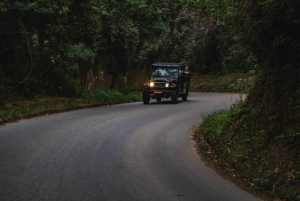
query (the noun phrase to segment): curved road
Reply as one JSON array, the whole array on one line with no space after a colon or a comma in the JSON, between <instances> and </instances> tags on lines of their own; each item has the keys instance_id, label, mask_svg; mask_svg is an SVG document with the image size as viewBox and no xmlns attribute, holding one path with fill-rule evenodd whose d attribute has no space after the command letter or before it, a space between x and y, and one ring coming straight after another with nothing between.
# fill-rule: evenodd
<instances>
[{"instance_id":1,"label":"curved road","mask_svg":"<svg viewBox=\"0 0 300 201\"><path fill-rule=\"evenodd\" d=\"M238 188L228 181L223 179L203 163L198 156L194 148L194 143L191 139L192 127L201 121L201 115L227 107L241 97L233 94L195 93L191 93L186 102L180 102L174 106L166 98L159 104L152 100L149 105L134 103L87 109L39 117L8 124L0 127L0 200L62 200L81 201L104 200L139 201L144 200L165 201L179 200L196 201L242 201L259 200Z\"/></svg>"}]
</instances>

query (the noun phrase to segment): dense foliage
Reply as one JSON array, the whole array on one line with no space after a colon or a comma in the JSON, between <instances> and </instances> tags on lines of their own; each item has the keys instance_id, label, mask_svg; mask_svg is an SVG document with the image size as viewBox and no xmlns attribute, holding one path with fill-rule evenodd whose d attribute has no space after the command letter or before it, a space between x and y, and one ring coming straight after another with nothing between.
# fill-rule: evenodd
<instances>
[{"instance_id":1,"label":"dense foliage","mask_svg":"<svg viewBox=\"0 0 300 201\"><path fill-rule=\"evenodd\" d=\"M0 5L1 28L0 59L0 82L1 102L7 99L9 95L16 93L23 95L29 95L37 93L44 93L71 96L75 95L79 87L86 88L89 84L87 80L91 71L98 80L101 75L99 69L111 76L110 88L114 88L118 75L126 75L129 70L138 70L155 61L189 62L193 68L194 72L229 72L235 70L245 71L256 70L258 63L255 56L231 35L232 31L225 23L228 17L224 12L224 8L214 12L213 6L206 3L202 5L178 0L143 1L137 0L109 1L105 0L84 0L79 2L72 0L31 0L21 1L1 0ZM221 6L226 5L225 9L234 10L231 2L223 2Z\"/></svg>"},{"instance_id":2,"label":"dense foliage","mask_svg":"<svg viewBox=\"0 0 300 201\"><path fill-rule=\"evenodd\" d=\"M42 91L50 94L71 95L75 94L76 85L86 86L87 72L100 66L113 77L112 88L117 74L126 74L126 70L155 56L152 51L159 48L160 44L169 32L169 1L125 1L120 2L114 1L85 0L80 2L71 0L2 1L0 5L1 27L0 67L0 85L2 102L7 91L16 91L25 95L32 93L38 93Z\"/></svg>"}]
</instances>

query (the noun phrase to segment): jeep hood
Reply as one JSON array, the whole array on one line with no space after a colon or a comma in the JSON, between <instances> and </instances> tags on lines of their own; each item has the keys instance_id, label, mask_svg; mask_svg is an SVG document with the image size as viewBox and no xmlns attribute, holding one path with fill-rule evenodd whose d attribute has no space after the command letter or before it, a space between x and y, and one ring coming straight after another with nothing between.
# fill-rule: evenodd
<instances>
[{"instance_id":1,"label":"jeep hood","mask_svg":"<svg viewBox=\"0 0 300 201\"><path fill-rule=\"evenodd\" d=\"M158 78L152 77L150 81L157 82L176 82L177 80L177 79L169 77L163 77L165 78L160 77Z\"/></svg>"}]
</instances>

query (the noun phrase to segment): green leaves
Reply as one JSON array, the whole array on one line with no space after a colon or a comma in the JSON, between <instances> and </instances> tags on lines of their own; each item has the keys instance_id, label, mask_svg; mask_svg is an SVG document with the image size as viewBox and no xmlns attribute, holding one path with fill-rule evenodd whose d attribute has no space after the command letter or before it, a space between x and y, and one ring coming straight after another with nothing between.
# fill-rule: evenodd
<instances>
[{"instance_id":1,"label":"green leaves","mask_svg":"<svg viewBox=\"0 0 300 201\"><path fill-rule=\"evenodd\" d=\"M41 1L37 1L32 3L28 3L25 7L25 9L31 10L37 13L44 13L51 14L58 13L59 9L57 5L53 4L50 4L52 3L48 1L44 1L40 0Z\"/></svg>"},{"instance_id":2,"label":"green leaves","mask_svg":"<svg viewBox=\"0 0 300 201\"><path fill-rule=\"evenodd\" d=\"M70 0L36 0L34 1L29 1L31 2L25 1L18 1L13 4L11 9L16 9L25 11L29 11L37 13L50 14L57 14L64 5L66 10L67 6L69 6L72 1Z\"/></svg>"},{"instance_id":3,"label":"green leaves","mask_svg":"<svg viewBox=\"0 0 300 201\"><path fill-rule=\"evenodd\" d=\"M70 45L68 49L66 55L70 58L77 59L81 58L79 59L87 60L91 58L91 57L95 55L95 54L90 48L86 47L86 45L82 43L77 43L79 44L74 44Z\"/></svg>"},{"instance_id":4,"label":"green leaves","mask_svg":"<svg viewBox=\"0 0 300 201\"><path fill-rule=\"evenodd\" d=\"M7 0L2 0L0 3L0 13L6 12L7 10L6 4Z\"/></svg>"}]
</instances>

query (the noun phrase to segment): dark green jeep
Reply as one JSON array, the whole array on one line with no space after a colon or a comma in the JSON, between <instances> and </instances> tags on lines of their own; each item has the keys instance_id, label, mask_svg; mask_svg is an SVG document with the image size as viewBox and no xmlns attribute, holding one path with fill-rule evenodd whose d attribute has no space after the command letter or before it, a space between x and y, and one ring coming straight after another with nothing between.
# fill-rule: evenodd
<instances>
[{"instance_id":1,"label":"dark green jeep","mask_svg":"<svg viewBox=\"0 0 300 201\"><path fill-rule=\"evenodd\" d=\"M151 68L148 82L144 84L144 89L142 94L143 104L149 104L150 98L155 99L160 102L162 98L167 98L171 97L172 103L176 104L178 101L178 97L182 97L183 102L184 100L186 102L190 87L191 74L189 70L189 66L187 64L177 63L169 63L159 62L151 65Z\"/></svg>"}]
</instances>

